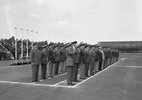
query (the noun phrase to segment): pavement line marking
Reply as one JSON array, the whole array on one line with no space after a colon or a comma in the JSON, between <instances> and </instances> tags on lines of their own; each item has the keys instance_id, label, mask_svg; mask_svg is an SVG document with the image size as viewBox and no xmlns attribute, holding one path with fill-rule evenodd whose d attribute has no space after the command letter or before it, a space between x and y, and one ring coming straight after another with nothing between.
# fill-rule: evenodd
<instances>
[{"instance_id":1,"label":"pavement line marking","mask_svg":"<svg viewBox=\"0 0 142 100\"><path fill-rule=\"evenodd\" d=\"M57 85L53 87L59 87L70 88L75 88L72 86L65 86L61 85Z\"/></svg>"},{"instance_id":2,"label":"pavement line marking","mask_svg":"<svg viewBox=\"0 0 142 100\"><path fill-rule=\"evenodd\" d=\"M43 84L30 83L17 82L7 81L0 81L0 83L4 83L13 84L18 84L27 85L38 86L42 86L51 87L55 87L53 85Z\"/></svg>"},{"instance_id":3,"label":"pavement line marking","mask_svg":"<svg viewBox=\"0 0 142 100\"><path fill-rule=\"evenodd\" d=\"M121 60L125 60L127 58L121 58Z\"/></svg>"},{"instance_id":4,"label":"pavement line marking","mask_svg":"<svg viewBox=\"0 0 142 100\"><path fill-rule=\"evenodd\" d=\"M112 65L116 64L115 63L111 65L101 71L90 77L84 80L73 86L71 87L75 88L79 85L94 77L107 70L112 67Z\"/></svg>"},{"instance_id":5,"label":"pavement line marking","mask_svg":"<svg viewBox=\"0 0 142 100\"><path fill-rule=\"evenodd\" d=\"M142 68L142 66L118 66L121 67L125 67L136 68Z\"/></svg>"},{"instance_id":6,"label":"pavement line marking","mask_svg":"<svg viewBox=\"0 0 142 100\"><path fill-rule=\"evenodd\" d=\"M23 67L29 67L27 66L10 66L6 67L0 67L0 69L11 68L13 68L20 67L18 68Z\"/></svg>"},{"instance_id":7,"label":"pavement line marking","mask_svg":"<svg viewBox=\"0 0 142 100\"><path fill-rule=\"evenodd\" d=\"M53 85L55 86L59 85L61 83L65 82L67 80L62 80L64 81L61 81Z\"/></svg>"}]
</instances>

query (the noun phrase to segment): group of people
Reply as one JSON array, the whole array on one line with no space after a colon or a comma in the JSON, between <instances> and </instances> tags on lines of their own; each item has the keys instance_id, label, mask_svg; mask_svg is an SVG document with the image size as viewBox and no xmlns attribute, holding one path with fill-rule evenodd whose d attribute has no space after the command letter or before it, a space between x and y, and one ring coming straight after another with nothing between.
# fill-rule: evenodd
<instances>
[{"instance_id":1,"label":"group of people","mask_svg":"<svg viewBox=\"0 0 142 100\"><path fill-rule=\"evenodd\" d=\"M79 78L81 79L85 79L90 76L91 76L104 69L110 65L118 61L119 55L119 51L114 49L109 48L105 48L98 45L92 45L85 43L83 43L77 44L77 41L76 41L69 43L65 44L61 43L51 43L41 47L43 48L39 50L38 48L38 44L36 43L34 43L33 48L31 51L31 56L30 54L32 69L32 81L34 82L38 82L39 80L39 68L41 65L41 80L44 80L48 78L49 77L53 77L56 75L58 75L67 72L67 84L70 85L74 85L73 81L74 82L79 82Z\"/></svg>"}]
</instances>

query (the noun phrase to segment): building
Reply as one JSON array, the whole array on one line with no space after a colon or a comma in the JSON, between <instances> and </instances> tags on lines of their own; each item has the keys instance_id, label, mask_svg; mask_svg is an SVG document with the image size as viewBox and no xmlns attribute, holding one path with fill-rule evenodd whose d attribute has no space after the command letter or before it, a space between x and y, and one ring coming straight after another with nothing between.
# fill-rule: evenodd
<instances>
[{"instance_id":1,"label":"building","mask_svg":"<svg viewBox=\"0 0 142 100\"><path fill-rule=\"evenodd\" d=\"M105 42L99 42L99 44L103 47L108 47L112 48L117 49L121 52L142 52L142 41L105 41L107 42L103 41Z\"/></svg>"}]
</instances>

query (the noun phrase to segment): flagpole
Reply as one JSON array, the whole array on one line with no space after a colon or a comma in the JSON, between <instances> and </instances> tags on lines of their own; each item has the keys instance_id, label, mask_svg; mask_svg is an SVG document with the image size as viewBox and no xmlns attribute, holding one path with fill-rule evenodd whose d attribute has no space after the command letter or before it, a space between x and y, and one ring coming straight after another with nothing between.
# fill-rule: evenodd
<instances>
[{"instance_id":1,"label":"flagpole","mask_svg":"<svg viewBox=\"0 0 142 100\"><path fill-rule=\"evenodd\" d=\"M34 45L33 36L32 38L32 42L31 40L32 44L31 43L32 46L32 50L33 48L33 43ZM31 29L31 36L33 32ZM33 33L33 35L34 35L34 34Z\"/></svg>"},{"instance_id":2,"label":"flagpole","mask_svg":"<svg viewBox=\"0 0 142 100\"><path fill-rule=\"evenodd\" d=\"M17 31L17 27L13 28L15 29L15 62L17 65L17 37L16 39Z\"/></svg>"},{"instance_id":3,"label":"flagpole","mask_svg":"<svg viewBox=\"0 0 142 100\"><path fill-rule=\"evenodd\" d=\"M27 36L27 55L26 53L27 63L28 61L28 56L29 58L28 53L28 48L29 50L28 45L28 29L26 30Z\"/></svg>"},{"instance_id":4,"label":"flagpole","mask_svg":"<svg viewBox=\"0 0 142 100\"><path fill-rule=\"evenodd\" d=\"M24 33L23 28L21 28L22 37L21 40L21 54L22 64L23 62L23 31Z\"/></svg>"}]
</instances>

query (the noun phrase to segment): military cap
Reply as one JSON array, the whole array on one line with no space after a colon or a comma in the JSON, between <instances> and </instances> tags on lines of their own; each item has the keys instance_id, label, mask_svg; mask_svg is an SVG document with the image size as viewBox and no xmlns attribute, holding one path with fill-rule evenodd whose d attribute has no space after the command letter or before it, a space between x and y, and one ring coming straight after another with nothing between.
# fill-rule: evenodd
<instances>
[{"instance_id":1,"label":"military cap","mask_svg":"<svg viewBox=\"0 0 142 100\"><path fill-rule=\"evenodd\" d=\"M85 48L89 47L89 49L91 45L87 44L83 47Z\"/></svg>"},{"instance_id":2,"label":"military cap","mask_svg":"<svg viewBox=\"0 0 142 100\"><path fill-rule=\"evenodd\" d=\"M37 42L35 42L34 41L33 46L37 45Z\"/></svg>"},{"instance_id":3,"label":"military cap","mask_svg":"<svg viewBox=\"0 0 142 100\"><path fill-rule=\"evenodd\" d=\"M65 43L65 48L67 48L72 45L71 43L67 43L66 45Z\"/></svg>"},{"instance_id":4,"label":"military cap","mask_svg":"<svg viewBox=\"0 0 142 100\"><path fill-rule=\"evenodd\" d=\"M71 44L76 44L77 42L78 41L75 41L71 42Z\"/></svg>"},{"instance_id":5,"label":"military cap","mask_svg":"<svg viewBox=\"0 0 142 100\"><path fill-rule=\"evenodd\" d=\"M44 45L43 47L42 45L42 48L46 48L47 46L48 45Z\"/></svg>"},{"instance_id":6,"label":"military cap","mask_svg":"<svg viewBox=\"0 0 142 100\"><path fill-rule=\"evenodd\" d=\"M54 43L50 42L48 46L50 46L54 45Z\"/></svg>"}]
</instances>

